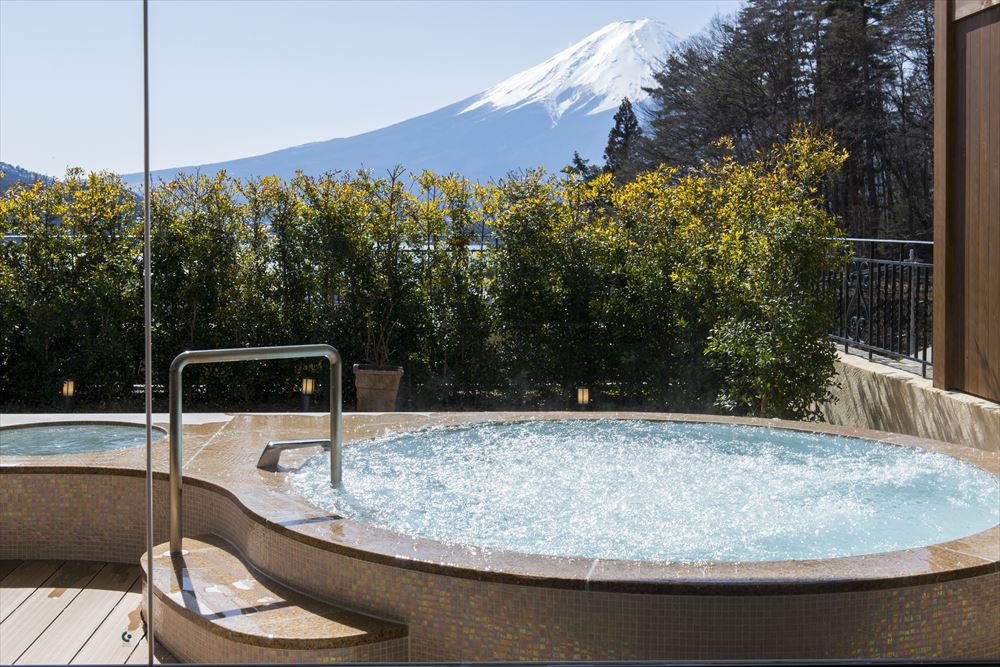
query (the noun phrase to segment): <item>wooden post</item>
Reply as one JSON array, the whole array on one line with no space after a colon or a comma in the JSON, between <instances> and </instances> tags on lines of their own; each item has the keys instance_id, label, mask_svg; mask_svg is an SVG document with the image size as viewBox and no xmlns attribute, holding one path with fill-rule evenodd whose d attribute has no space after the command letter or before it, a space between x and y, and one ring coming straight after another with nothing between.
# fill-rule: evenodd
<instances>
[{"instance_id":1,"label":"wooden post","mask_svg":"<svg viewBox=\"0 0 1000 667\"><path fill-rule=\"evenodd\" d=\"M957 315L950 292L949 276L951 243L948 234L948 205L950 166L951 125L950 105L953 98L952 83L949 73L953 56L953 41L951 37L950 0L935 0L935 33L933 85L934 95L934 160L933 229L934 235L933 268L934 293L933 308L933 383L936 388L949 389L957 385L954 370L962 364L952 365L951 355L961 345L951 346L953 322Z\"/></svg>"},{"instance_id":2,"label":"wooden post","mask_svg":"<svg viewBox=\"0 0 1000 667\"><path fill-rule=\"evenodd\" d=\"M935 0L934 99L934 255L933 356L934 386L944 389L955 389L1000 403L1000 0Z\"/></svg>"}]
</instances>

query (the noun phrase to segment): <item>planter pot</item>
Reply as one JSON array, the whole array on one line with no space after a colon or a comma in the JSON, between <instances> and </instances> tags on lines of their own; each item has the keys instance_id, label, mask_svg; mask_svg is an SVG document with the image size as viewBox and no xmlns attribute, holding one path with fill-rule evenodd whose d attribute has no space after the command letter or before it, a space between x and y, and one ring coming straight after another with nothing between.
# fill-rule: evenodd
<instances>
[{"instance_id":1,"label":"planter pot","mask_svg":"<svg viewBox=\"0 0 1000 667\"><path fill-rule=\"evenodd\" d=\"M357 394L357 412L394 412L400 380L403 374L403 368L396 366L381 366L365 364L354 364L353 369Z\"/></svg>"}]
</instances>

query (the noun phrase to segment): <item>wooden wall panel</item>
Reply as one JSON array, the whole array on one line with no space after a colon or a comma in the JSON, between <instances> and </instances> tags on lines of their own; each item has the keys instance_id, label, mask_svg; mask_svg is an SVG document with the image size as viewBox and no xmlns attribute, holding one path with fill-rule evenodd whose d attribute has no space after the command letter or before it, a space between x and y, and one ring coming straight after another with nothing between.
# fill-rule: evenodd
<instances>
[{"instance_id":1,"label":"wooden wall panel","mask_svg":"<svg viewBox=\"0 0 1000 667\"><path fill-rule=\"evenodd\" d=\"M1000 3L988 0L972 11L969 6L938 0L935 57L935 284L940 298L935 299L934 363L935 385L947 389L956 389L1000 402Z\"/></svg>"}]
</instances>

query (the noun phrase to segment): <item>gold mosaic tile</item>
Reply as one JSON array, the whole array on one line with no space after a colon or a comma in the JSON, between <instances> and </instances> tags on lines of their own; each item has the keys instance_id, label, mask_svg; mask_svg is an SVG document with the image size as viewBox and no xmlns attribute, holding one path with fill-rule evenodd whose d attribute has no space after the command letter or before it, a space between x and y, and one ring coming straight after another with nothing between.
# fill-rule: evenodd
<instances>
[{"instance_id":1,"label":"gold mosaic tile","mask_svg":"<svg viewBox=\"0 0 1000 667\"><path fill-rule=\"evenodd\" d=\"M239 642L216 642L186 626L177 630L188 645L168 647L180 657L205 654L220 661L370 660L495 660L803 658L1000 658L1000 528L934 547L850 559L741 565L738 572L726 564L705 567L550 558L475 550L397 535L330 516L306 503L289 489L284 474L258 471L253 464L269 437L322 437L327 418L313 415L235 415L225 424L200 425L185 438L185 534L214 534L232 543L253 566L284 584L333 604L406 625L410 638L389 640L365 655L267 653ZM8 461L0 469L0 559L65 558L136 562L143 550L144 485L141 451ZM428 425L525 418L670 418L664 415L580 413L467 413L459 414L346 416L345 441ZM945 444L871 432L760 420L742 422L827 431L940 450L998 474L999 458ZM167 540L166 483L162 473L157 479L155 528L158 542ZM165 452L157 452L157 469L165 471ZM191 623L190 619L164 617L163 623Z\"/></svg>"}]
</instances>

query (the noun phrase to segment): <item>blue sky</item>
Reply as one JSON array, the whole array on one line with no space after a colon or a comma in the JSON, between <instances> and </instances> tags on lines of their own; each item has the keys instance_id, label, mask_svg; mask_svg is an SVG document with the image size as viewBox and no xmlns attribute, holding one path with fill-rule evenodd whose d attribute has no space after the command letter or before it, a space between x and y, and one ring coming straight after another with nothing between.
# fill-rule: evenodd
<instances>
[{"instance_id":1,"label":"blue sky","mask_svg":"<svg viewBox=\"0 0 1000 667\"><path fill-rule=\"evenodd\" d=\"M698 32L716 14L736 11L739 0L499 2L419 2L227 1L154 0L151 4L151 157L153 169L231 159L299 144L373 130L463 99L539 62L612 21L646 18L662 21L681 37ZM0 160L60 176L68 165L133 173L142 168L141 5L137 0L86 1L0 0Z\"/></svg>"}]
</instances>

